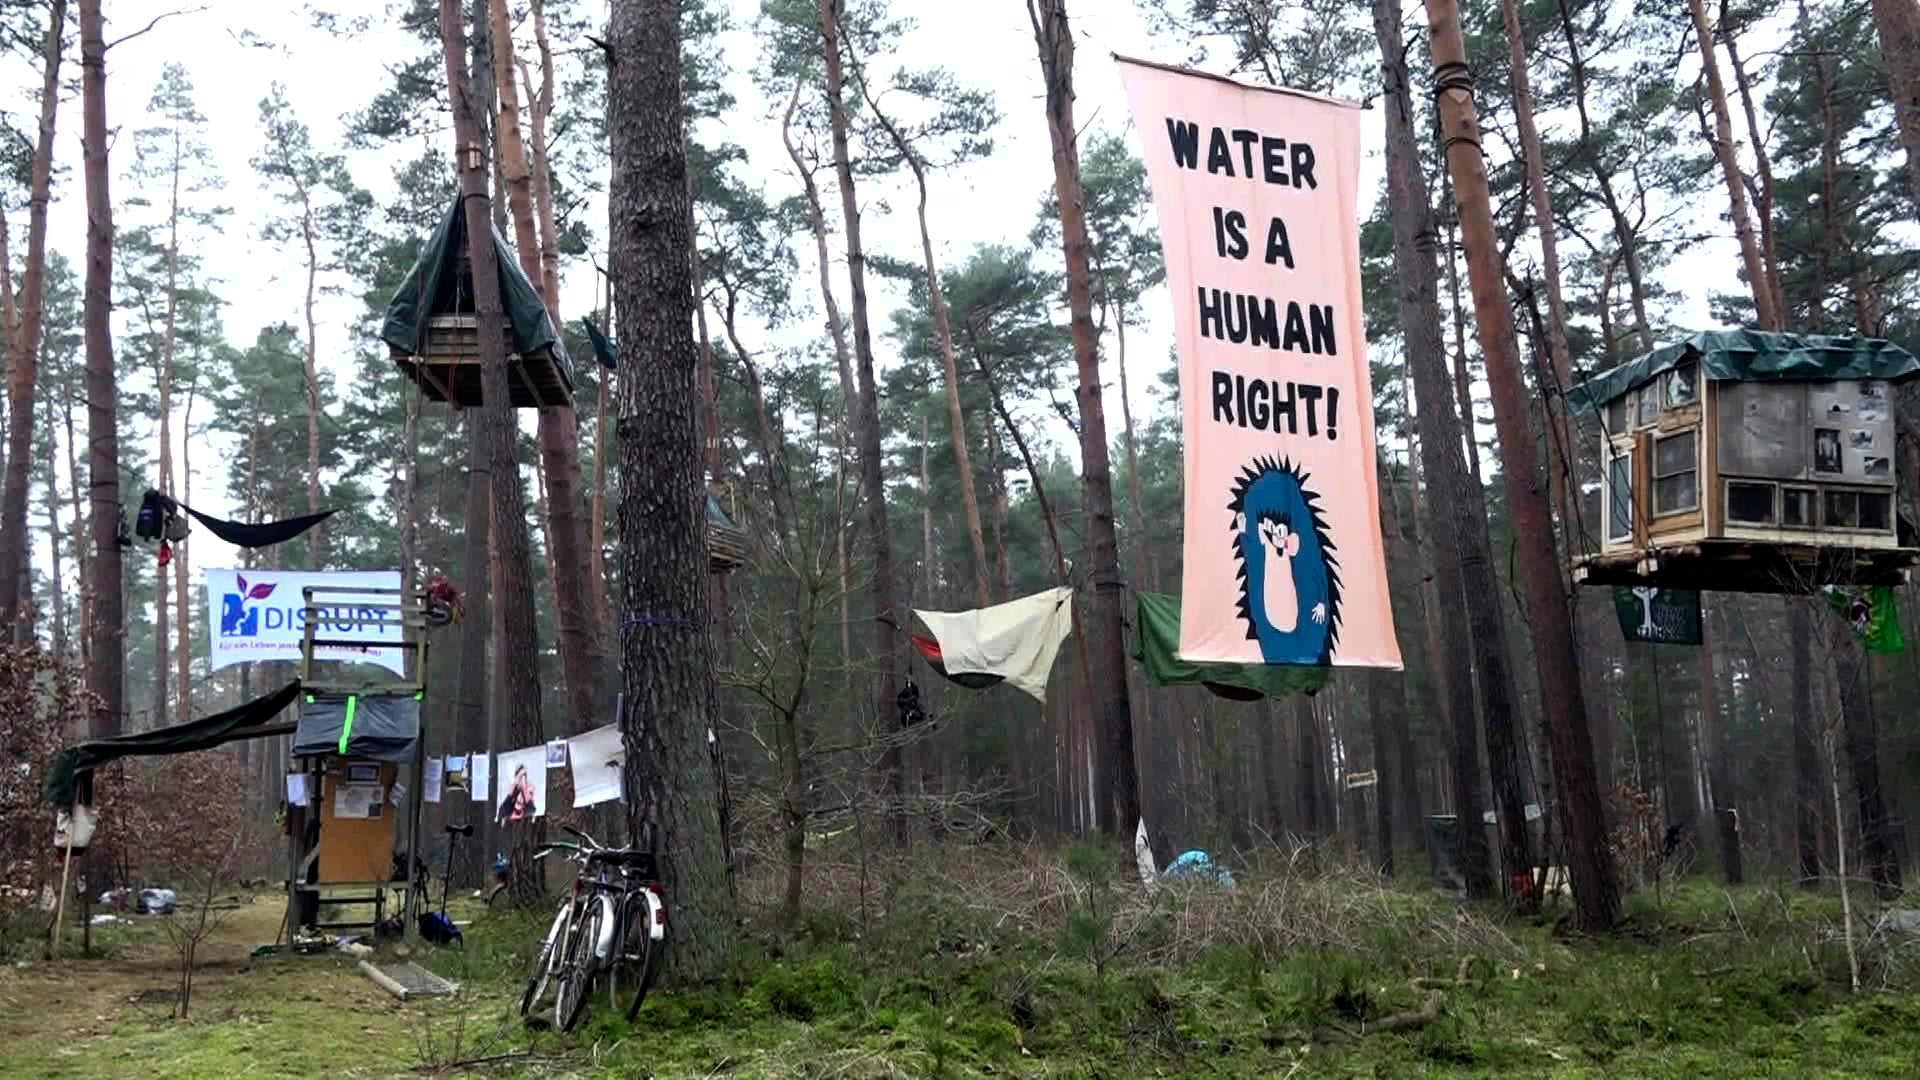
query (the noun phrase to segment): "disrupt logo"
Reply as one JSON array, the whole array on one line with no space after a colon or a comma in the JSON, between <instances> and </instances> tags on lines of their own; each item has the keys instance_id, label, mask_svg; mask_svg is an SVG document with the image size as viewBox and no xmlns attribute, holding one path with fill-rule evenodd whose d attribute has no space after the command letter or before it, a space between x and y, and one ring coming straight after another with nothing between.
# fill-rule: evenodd
<instances>
[{"instance_id":1,"label":"disrupt logo","mask_svg":"<svg viewBox=\"0 0 1920 1080\"><path fill-rule=\"evenodd\" d=\"M262 630L304 632L308 621L304 605L270 606L260 603L273 594L277 585L270 583L248 583L244 576L235 574L235 591L223 593L220 632L222 637L250 638L259 636ZM380 629L385 622L383 610L340 606L329 609L319 616L322 627L332 630Z\"/></svg>"}]
</instances>

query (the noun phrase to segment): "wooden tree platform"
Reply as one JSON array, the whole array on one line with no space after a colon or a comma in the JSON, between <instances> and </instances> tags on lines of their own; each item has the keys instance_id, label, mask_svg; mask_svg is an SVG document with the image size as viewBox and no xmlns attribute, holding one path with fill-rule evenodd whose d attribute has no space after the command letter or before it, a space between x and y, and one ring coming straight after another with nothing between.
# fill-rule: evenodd
<instances>
[{"instance_id":1,"label":"wooden tree platform","mask_svg":"<svg viewBox=\"0 0 1920 1080\"><path fill-rule=\"evenodd\" d=\"M1680 545L1576 558L1571 569L1576 586L1643 586L1704 591L1802 595L1814 593L1824 586L1898 586L1906 583L1909 568L1920 563L1920 548L1864 548L1799 544L1777 544L1730 540L1701 540Z\"/></svg>"},{"instance_id":2,"label":"wooden tree platform","mask_svg":"<svg viewBox=\"0 0 1920 1080\"><path fill-rule=\"evenodd\" d=\"M458 407L477 407L483 402L478 334L475 317L470 314L435 315L430 322L427 356L414 355L396 348L389 348L395 364L434 402L450 402ZM560 361L548 347L526 355L513 353L509 331L508 359L512 406L519 408L571 406L573 386Z\"/></svg>"}]
</instances>

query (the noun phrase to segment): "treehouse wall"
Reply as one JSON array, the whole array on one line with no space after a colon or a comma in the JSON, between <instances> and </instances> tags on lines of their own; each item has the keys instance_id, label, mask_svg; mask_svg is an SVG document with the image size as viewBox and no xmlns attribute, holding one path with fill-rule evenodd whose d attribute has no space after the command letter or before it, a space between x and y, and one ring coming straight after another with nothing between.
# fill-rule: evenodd
<instances>
[{"instance_id":1,"label":"treehouse wall","mask_svg":"<svg viewBox=\"0 0 1920 1080\"><path fill-rule=\"evenodd\" d=\"M1604 552L1619 552L1719 539L1843 547L1895 547L1893 450L1895 434L1890 385L1884 381L1807 382L1699 380L1696 367L1687 363L1607 403L1602 410Z\"/></svg>"}]
</instances>

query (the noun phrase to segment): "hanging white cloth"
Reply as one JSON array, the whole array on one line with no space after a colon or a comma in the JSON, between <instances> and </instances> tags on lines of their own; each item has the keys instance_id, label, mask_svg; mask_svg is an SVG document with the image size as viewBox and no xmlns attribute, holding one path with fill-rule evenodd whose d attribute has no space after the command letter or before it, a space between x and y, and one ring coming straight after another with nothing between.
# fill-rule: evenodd
<instances>
[{"instance_id":1,"label":"hanging white cloth","mask_svg":"<svg viewBox=\"0 0 1920 1080\"><path fill-rule=\"evenodd\" d=\"M1061 646L1072 629L1072 589L1060 587L991 607L952 613L915 610L939 644L944 667L950 675L979 674L996 675L1044 704L1048 677Z\"/></svg>"}]
</instances>

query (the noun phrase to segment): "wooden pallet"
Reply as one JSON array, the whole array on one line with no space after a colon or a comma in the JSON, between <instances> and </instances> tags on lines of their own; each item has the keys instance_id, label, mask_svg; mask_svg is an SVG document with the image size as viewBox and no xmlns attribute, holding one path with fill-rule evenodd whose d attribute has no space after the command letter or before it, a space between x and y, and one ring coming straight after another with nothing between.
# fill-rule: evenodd
<instances>
[{"instance_id":1,"label":"wooden pallet","mask_svg":"<svg viewBox=\"0 0 1920 1080\"><path fill-rule=\"evenodd\" d=\"M452 403L459 407L476 407L483 403L479 338L475 315L467 314L435 315L430 321L425 356L390 348L391 358L406 376L420 386L428 400ZM563 362L549 346L525 355L513 351L510 328L507 332L510 393L514 408L571 406L574 386Z\"/></svg>"},{"instance_id":2,"label":"wooden pallet","mask_svg":"<svg viewBox=\"0 0 1920 1080\"><path fill-rule=\"evenodd\" d=\"M1920 548L1864 548L1802 544L1776 544L1729 540L1703 540L1684 544L1577 558L1573 564L1573 581L1580 586L1647 586L1686 590L1793 595L1811 594L1828 585L1858 587L1905 584L1909 568L1920 563Z\"/></svg>"}]
</instances>

